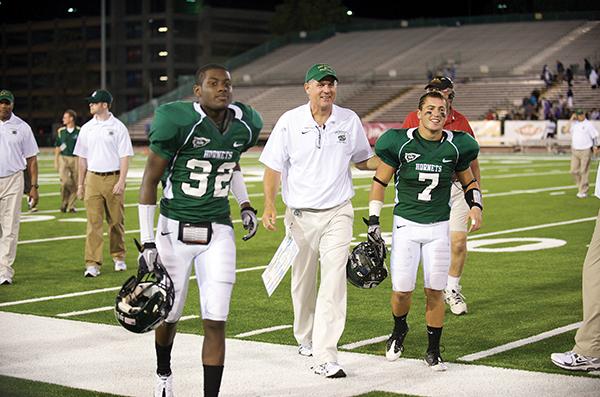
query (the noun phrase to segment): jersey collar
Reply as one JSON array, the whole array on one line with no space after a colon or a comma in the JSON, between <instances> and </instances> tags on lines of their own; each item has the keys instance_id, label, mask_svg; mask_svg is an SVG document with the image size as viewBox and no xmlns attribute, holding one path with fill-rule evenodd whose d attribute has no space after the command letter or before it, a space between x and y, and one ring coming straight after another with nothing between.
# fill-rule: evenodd
<instances>
[{"instance_id":1,"label":"jersey collar","mask_svg":"<svg viewBox=\"0 0 600 397\"><path fill-rule=\"evenodd\" d=\"M234 118L241 120L243 115L242 109L238 106L234 104L229 104L228 107L230 109L234 112ZM196 112L200 114L201 118L202 119L207 116L205 112L203 110L199 102L193 102L193 106Z\"/></svg>"},{"instance_id":2,"label":"jersey collar","mask_svg":"<svg viewBox=\"0 0 600 397\"><path fill-rule=\"evenodd\" d=\"M334 104L332 104L332 111L330 115L324 124L325 126L330 124L334 124L336 122L337 114L339 113L338 106ZM305 106L305 116L307 123L310 123L308 125L312 127L316 122L313 117L311 111L310 106L310 102L308 102Z\"/></svg>"}]
</instances>

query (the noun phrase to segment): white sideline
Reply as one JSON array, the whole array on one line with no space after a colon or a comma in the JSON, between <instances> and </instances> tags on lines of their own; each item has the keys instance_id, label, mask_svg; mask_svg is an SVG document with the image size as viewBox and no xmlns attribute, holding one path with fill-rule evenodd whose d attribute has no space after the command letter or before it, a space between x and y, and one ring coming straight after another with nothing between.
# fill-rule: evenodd
<instances>
[{"instance_id":1,"label":"white sideline","mask_svg":"<svg viewBox=\"0 0 600 397\"><path fill-rule=\"evenodd\" d=\"M87 314L100 312L113 310L115 306L105 306L103 307L102 307L91 309L86 310L63 313L56 314L57 317L62 317L64 318Z\"/></svg>"},{"instance_id":2,"label":"white sideline","mask_svg":"<svg viewBox=\"0 0 600 397\"><path fill-rule=\"evenodd\" d=\"M272 332L285 329L292 328L292 325L281 325L277 326L274 326L266 328L259 329L247 332L241 333L234 336L237 338L244 338L250 336L258 335L260 334Z\"/></svg>"},{"instance_id":3,"label":"white sideline","mask_svg":"<svg viewBox=\"0 0 600 397\"><path fill-rule=\"evenodd\" d=\"M309 368L313 363L311 359L298 355L296 346L279 345L228 338L224 376L221 391L223 396L240 397L324 396L339 397L354 396L376 390L413 395L460 396L509 396L513 397L550 396L596 396L600 386L600 378L584 377L500 368L471 364L448 363L449 370L443 373L432 372L420 359L402 359L389 363L384 357L350 352L339 352L339 360L348 374L348 378L331 380L313 374ZM149 396L154 384L155 363L154 333L135 335L117 326L4 312L0 312L0 333L5 336L0 339L0 374L124 396ZM203 393L200 353L203 339L200 335L178 334L172 351L175 394L179 397L197 396Z\"/></svg>"},{"instance_id":4,"label":"white sideline","mask_svg":"<svg viewBox=\"0 0 600 397\"><path fill-rule=\"evenodd\" d=\"M545 332L526 338L521 339L483 351L459 357L458 360L470 362L493 355L517 348L529 344L533 343L570 331L579 328L583 322L577 322Z\"/></svg>"}]
</instances>

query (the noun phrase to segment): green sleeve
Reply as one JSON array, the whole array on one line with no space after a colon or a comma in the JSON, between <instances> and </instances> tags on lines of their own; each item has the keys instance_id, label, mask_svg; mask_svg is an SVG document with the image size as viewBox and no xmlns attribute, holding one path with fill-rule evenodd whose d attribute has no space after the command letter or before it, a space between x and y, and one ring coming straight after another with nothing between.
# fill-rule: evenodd
<instances>
[{"instance_id":1,"label":"green sleeve","mask_svg":"<svg viewBox=\"0 0 600 397\"><path fill-rule=\"evenodd\" d=\"M400 164L399 162L397 145L398 135L397 137L398 131L395 129L389 129L378 139L375 145L375 152L378 157L385 163L390 166L394 168L398 168Z\"/></svg>"},{"instance_id":2,"label":"green sleeve","mask_svg":"<svg viewBox=\"0 0 600 397\"><path fill-rule=\"evenodd\" d=\"M462 133L460 139L460 147L459 145L460 155L459 160L456 167L456 171L463 171L467 169L470 165L470 163L478 157L479 150L479 146L476 140L472 136L467 133Z\"/></svg>"},{"instance_id":3,"label":"green sleeve","mask_svg":"<svg viewBox=\"0 0 600 397\"><path fill-rule=\"evenodd\" d=\"M260 133L263 127L263 121L261 116L256 110L249 106L242 103L236 102L235 105L241 108L243 115L243 119L248 125L251 131L251 135L250 139L248 143L243 149L243 151L247 151L250 148L256 145L258 141Z\"/></svg>"},{"instance_id":4,"label":"green sleeve","mask_svg":"<svg viewBox=\"0 0 600 397\"><path fill-rule=\"evenodd\" d=\"M174 111L177 113L175 109L170 110L165 106L160 106L155 112L154 118L152 122L151 129L149 135L150 144L149 146L151 150L166 160L171 160L174 156L180 146L177 141L179 130L177 123L171 120L170 114Z\"/></svg>"}]
</instances>

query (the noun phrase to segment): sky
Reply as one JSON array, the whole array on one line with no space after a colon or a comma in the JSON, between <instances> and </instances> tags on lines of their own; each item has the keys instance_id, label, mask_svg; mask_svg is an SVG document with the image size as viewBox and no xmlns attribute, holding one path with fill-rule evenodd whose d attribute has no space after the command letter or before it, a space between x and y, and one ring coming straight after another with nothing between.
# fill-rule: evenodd
<instances>
[{"instance_id":1,"label":"sky","mask_svg":"<svg viewBox=\"0 0 600 397\"><path fill-rule=\"evenodd\" d=\"M451 1L427 3L427 7L415 7L415 3L408 7L406 2L395 0L342 0L343 5L352 10L355 17L386 19L409 19L425 17L434 18L452 16L470 16L486 14L525 13L540 11L539 9L568 11L592 9L600 9L600 7L587 0L477 0ZM35 12L30 14L23 11L24 0L0 0L0 23L11 22L24 22L28 20L40 20L80 16L92 16L100 14L100 0L69 0L35 1ZM205 4L217 7L227 7L270 10L274 11L276 5L284 0L203 0ZM75 8L75 12L67 12L71 8Z\"/></svg>"}]
</instances>

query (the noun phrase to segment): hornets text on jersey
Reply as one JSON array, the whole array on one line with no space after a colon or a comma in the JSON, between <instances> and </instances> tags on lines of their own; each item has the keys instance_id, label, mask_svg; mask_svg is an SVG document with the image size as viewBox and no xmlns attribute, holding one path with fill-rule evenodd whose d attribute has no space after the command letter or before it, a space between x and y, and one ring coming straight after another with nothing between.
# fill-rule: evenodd
<instances>
[{"instance_id":1,"label":"hornets text on jersey","mask_svg":"<svg viewBox=\"0 0 600 397\"><path fill-rule=\"evenodd\" d=\"M156 110L149 137L151 150L170 162L162 178L163 188L163 197L160 203L160 213L170 219L195 223L207 221L231 225L230 212L228 197L229 185L233 170L241 154L256 144L263 124L260 115L252 108L237 101L228 106L233 117L222 134L216 124L206 114L198 103L188 102L173 102L161 106Z\"/></svg>"},{"instance_id":2,"label":"hornets text on jersey","mask_svg":"<svg viewBox=\"0 0 600 397\"><path fill-rule=\"evenodd\" d=\"M479 146L473 137L465 132L443 130L441 141L429 141L422 138L419 134L417 128L409 129L391 129L385 132L376 142L375 151L382 161L396 169L395 176L396 202L394 214L414 222L426 224L449 220L450 210L450 192L453 173L466 170L472 161L477 158Z\"/></svg>"}]
</instances>

